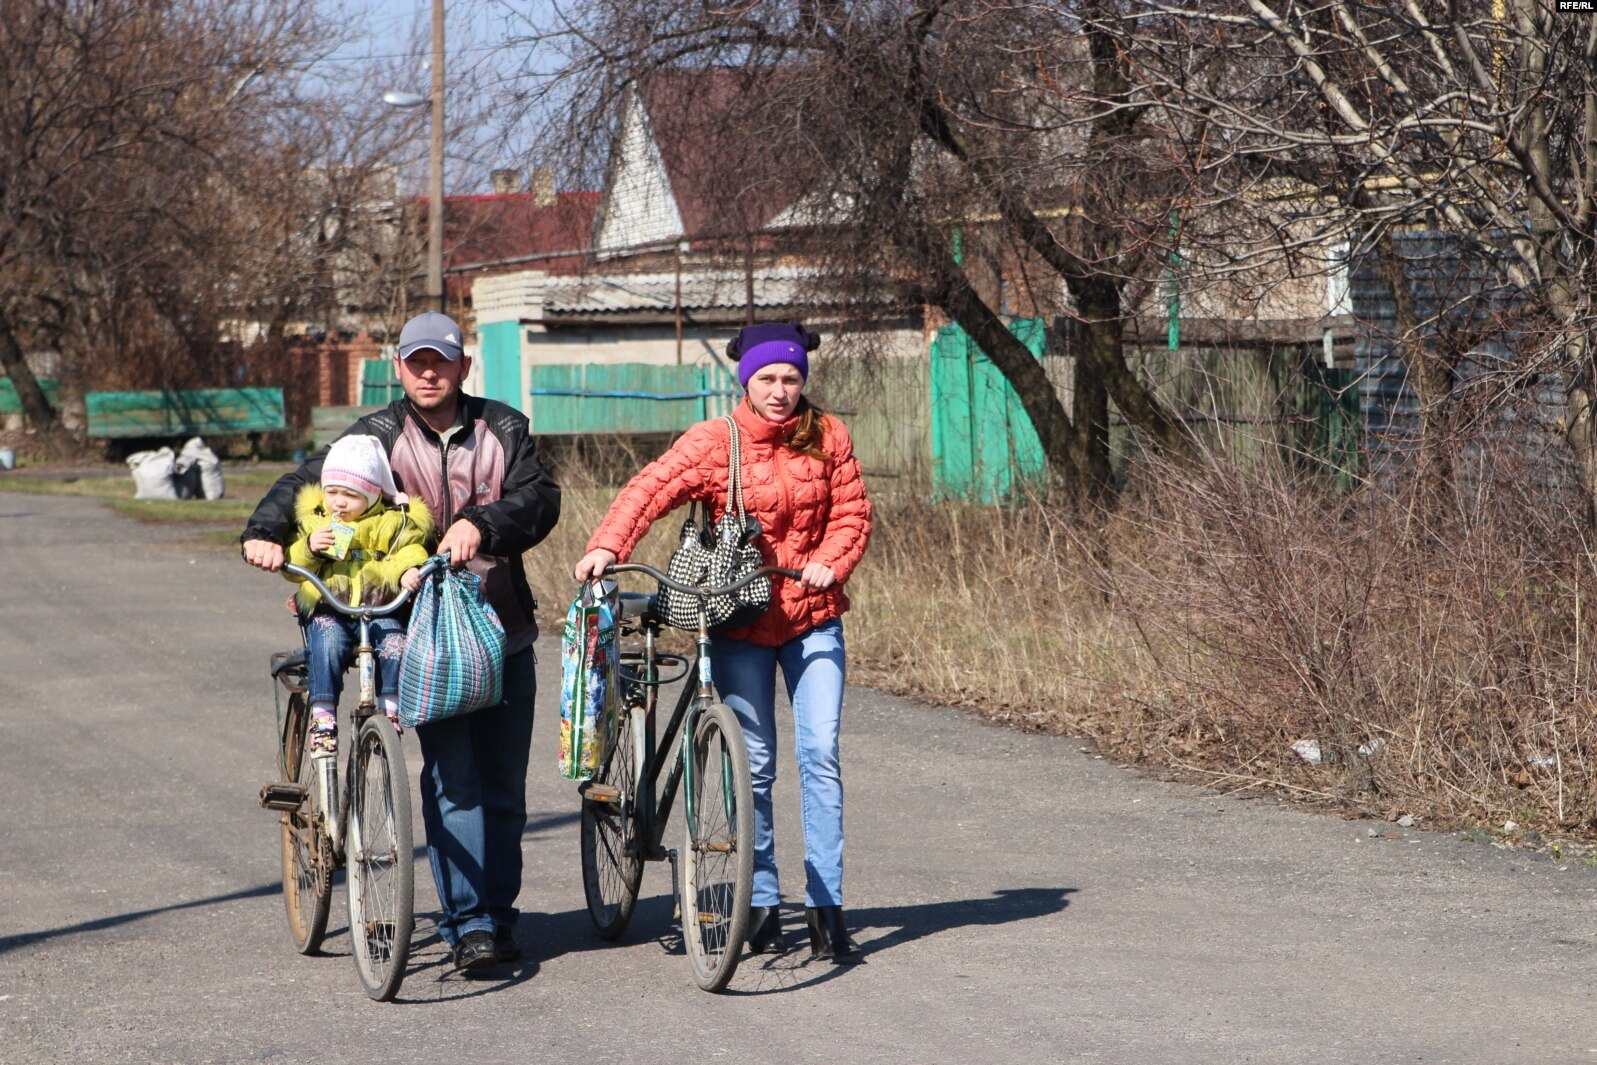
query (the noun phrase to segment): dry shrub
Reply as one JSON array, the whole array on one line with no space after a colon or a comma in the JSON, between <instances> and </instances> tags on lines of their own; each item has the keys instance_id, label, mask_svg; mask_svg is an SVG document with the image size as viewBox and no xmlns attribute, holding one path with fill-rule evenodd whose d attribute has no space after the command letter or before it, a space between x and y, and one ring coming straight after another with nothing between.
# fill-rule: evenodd
<instances>
[{"instance_id":1,"label":"dry shrub","mask_svg":"<svg viewBox=\"0 0 1597 1065\"><path fill-rule=\"evenodd\" d=\"M968 706L993 718L1033 728L1089 732L1099 707L1129 683L1144 681L1152 664L1132 629L1117 619L1099 581L1100 563L1093 559L1105 532L1065 511L1031 501L1011 508L939 502L908 494L877 499L872 545L848 586L853 608L847 619L851 678L871 686L944 704Z\"/></svg>"},{"instance_id":2,"label":"dry shrub","mask_svg":"<svg viewBox=\"0 0 1597 1065\"><path fill-rule=\"evenodd\" d=\"M1588 823L1594 794L1588 771L1594 689L1589 665L1591 560L1574 500L1538 462L1487 446L1440 504L1421 514L1408 485L1390 483L1348 495L1280 462L1253 460L1245 466L1210 452L1194 467L1149 464L1147 484L1124 518L1140 551L1120 553L1110 573L1120 607L1135 619L1146 647L1159 661L1159 685L1142 695L1140 745L1154 755L1241 786L1263 784L1333 800L1364 812L1389 814L1402 810L1441 824L1504 819L1569 829ZM1323 761L1312 765L1292 746L1305 740L1317 745Z\"/></svg>"},{"instance_id":3,"label":"dry shrub","mask_svg":"<svg viewBox=\"0 0 1597 1065\"><path fill-rule=\"evenodd\" d=\"M1503 820L1591 835L1594 682L1591 668L1593 563L1572 492L1548 481L1543 468L1486 448L1463 463L1446 508L1422 515L1393 484L1344 492L1255 448L1244 460L1209 451L1195 465L1143 460L1137 486L1112 514L1085 518L1034 501L1004 508L939 502L877 489L872 545L847 587L854 606L846 620L852 681L940 704L963 705L1008 724L1090 737L1118 758L1198 776L1230 790L1266 789L1382 816L1406 811L1437 825ZM548 605L563 609L575 588L569 570L616 491L567 470L562 521L547 543L528 555L529 573ZM636 557L662 565L674 543L679 514L659 521ZM1323 760L1311 765L1292 746L1307 739L1319 745Z\"/></svg>"}]
</instances>

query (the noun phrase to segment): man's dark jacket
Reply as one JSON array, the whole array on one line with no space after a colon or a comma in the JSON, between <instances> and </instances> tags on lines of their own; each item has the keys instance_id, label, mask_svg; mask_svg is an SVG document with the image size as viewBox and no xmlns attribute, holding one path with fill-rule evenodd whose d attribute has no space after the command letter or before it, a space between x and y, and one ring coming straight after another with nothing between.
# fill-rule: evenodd
<instances>
[{"instance_id":1,"label":"man's dark jacket","mask_svg":"<svg viewBox=\"0 0 1597 1065\"><path fill-rule=\"evenodd\" d=\"M400 491L423 497L434 514L441 534L459 517L471 522L482 533L481 558L469 567L482 577L483 592L506 626L507 654L530 644L535 637L534 602L520 555L543 539L557 523L560 510L560 490L538 455L525 415L502 403L462 394L460 426L446 446L402 397L383 409L361 417L343 435L377 436L388 453ZM326 445L273 485L251 516L239 540L262 539L286 545L295 538L294 497L304 484L319 483Z\"/></svg>"}]
</instances>

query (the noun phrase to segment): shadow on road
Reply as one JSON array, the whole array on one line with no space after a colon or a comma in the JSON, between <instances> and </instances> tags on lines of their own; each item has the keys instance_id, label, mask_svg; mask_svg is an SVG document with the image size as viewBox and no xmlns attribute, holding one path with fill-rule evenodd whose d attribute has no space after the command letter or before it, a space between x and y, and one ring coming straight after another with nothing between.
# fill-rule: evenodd
<instances>
[{"instance_id":1,"label":"shadow on road","mask_svg":"<svg viewBox=\"0 0 1597 1065\"><path fill-rule=\"evenodd\" d=\"M269 884L219 895L126 913L107 916L57 928L0 937L0 954L57 938L113 928L159 914L217 905L247 899L277 895L281 890L280 881Z\"/></svg>"},{"instance_id":2,"label":"shadow on road","mask_svg":"<svg viewBox=\"0 0 1597 1065\"><path fill-rule=\"evenodd\" d=\"M860 964L877 954L913 941L957 929L1000 925L1049 916L1067 908L1076 888L1001 888L988 897L899 906L871 907L847 911L847 922L860 950ZM812 961L809 956L808 935L801 910L790 906L783 911L784 931L791 946L785 954L769 958L745 958L727 995L756 996L790 992L845 976L854 966ZM736 986L749 983L746 974L755 974L753 987Z\"/></svg>"},{"instance_id":3,"label":"shadow on road","mask_svg":"<svg viewBox=\"0 0 1597 1065\"><path fill-rule=\"evenodd\" d=\"M913 905L876 907L848 911L848 919L865 961L876 954L913 941L957 929L1001 925L1054 915L1066 909L1076 888L1021 888L997 890L992 896ZM566 955L611 949L617 945L598 939L584 908L554 913L522 913L515 934L527 956L521 965L504 970L494 981L462 981L450 968L447 950L436 938L419 942L421 961L413 957L411 976L427 976L452 985L442 1000L476 996L520 984L536 973L539 963ZM790 905L784 909L784 930L792 947L783 955L769 958L744 957L728 996L757 996L793 991L845 976L852 967L811 961L802 909ZM653 940L669 955L685 954L670 893L640 898L630 925L617 944Z\"/></svg>"},{"instance_id":4,"label":"shadow on road","mask_svg":"<svg viewBox=\"0 0 1597 1065\"><path fill-rule=\"evenodd\" d=\"M282 891L281 881L274 881L270 883L222 894L92 919L75 924L0 937L0 955L35 944L64 937L114 928L161 914L224 904L249 899L273 896ZM523 833L524 839L580 820L580 810L530 819ZM424 844L414 847L416 877L430 877L427 853ZM329 929L329 937L337 930Z\"/></svg>"}]
</instances>

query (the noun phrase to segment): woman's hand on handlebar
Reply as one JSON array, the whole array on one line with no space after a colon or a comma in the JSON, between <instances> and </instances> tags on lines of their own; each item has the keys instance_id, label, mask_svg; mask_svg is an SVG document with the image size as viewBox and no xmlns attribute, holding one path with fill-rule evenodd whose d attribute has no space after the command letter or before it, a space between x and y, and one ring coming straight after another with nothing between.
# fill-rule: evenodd
<instances>
[{"instance_id":1,"label":"woman's hand on handlebar","mask_svg":"<svg viewBox=\"0 0 1597 1065\"><path fill-rule=\"evenodd\" d=\"M836 583L836 577L834 571L829 567L822 564L812 562L805 565L802 571L801 582L806 587L816 590L824 590Z\"/></svg>"},{"instance_id":2,"label":"woman's hand on handlebar","mask_svg":"<svg viewBox=\"0 0 1597 1065\"><path fill-rule=\"evenodd\" d=\"M595 549L582 557L574 568L575 578L579 581L587 581L601 576L607 568L617 562L618 556L614 553L604 549Z\"/></svg>"}]
</instances>

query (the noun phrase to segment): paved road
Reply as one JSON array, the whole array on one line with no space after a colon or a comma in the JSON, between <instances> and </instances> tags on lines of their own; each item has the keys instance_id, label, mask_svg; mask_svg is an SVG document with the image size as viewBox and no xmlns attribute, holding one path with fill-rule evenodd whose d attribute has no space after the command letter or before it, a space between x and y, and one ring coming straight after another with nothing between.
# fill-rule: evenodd
<instances>
[{"instance_id":1,"label":"paved road","mask_svg":"<svg viewBox=\"0 0 1597 1065\"><path fill-rule=\"evenodd\" d=\"M669 922L669 877L651 865L634 926L617 946L595 941L582 908L574 791L556 775L552 702L539 701L521 938L531 962L506 981L466 982L452 975L434 931L430 879L418 878L419 948L397 1005L371 1004L357 987L337 897L326 957L294 955L281 916L275 821L253 801L270 768L271 694L263 672L268 651L293 639L278 580L247 570L235 555L177 544L170 529L133 525L88 501L0 494L0 819L0 1062L660 1062L1149 1063L1597 1062L1597 874L1423 833L1371 839L1368 826L1139 778L1086 755L1071 740L1007 733L961 714L852 691L846 714L850 912L869 960L850 970L806 963L807 950L742 967L725 996L697 992ZM781 852L790 891L800 887L796 795L779 783ZM789 896L788 928L796 931L801 900Z\"/></svg>"}]
</instances>

